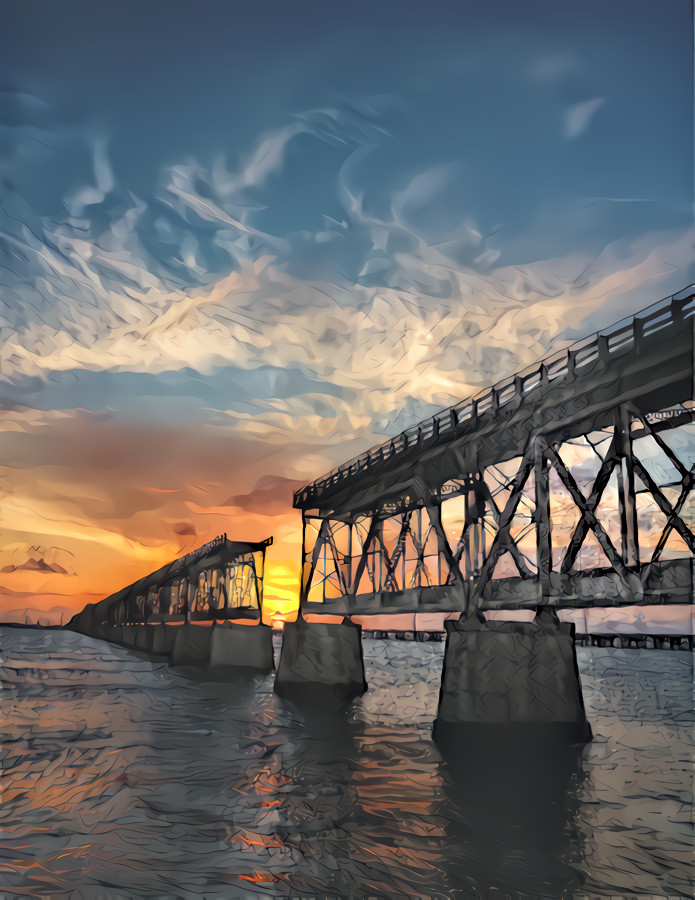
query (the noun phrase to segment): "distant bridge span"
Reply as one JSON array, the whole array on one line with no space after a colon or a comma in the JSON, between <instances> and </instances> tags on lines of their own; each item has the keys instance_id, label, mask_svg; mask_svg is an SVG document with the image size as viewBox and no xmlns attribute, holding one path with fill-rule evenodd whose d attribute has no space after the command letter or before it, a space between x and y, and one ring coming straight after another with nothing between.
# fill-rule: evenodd
<instances>
[{"instance_id":1,"label":"distant bridge span","mask_svg":"<svg viewBox=\"0 0 695 900\"><path fill-rule=\"evenodd\" d=\"M358 614L554 606L573 606L692 602L695 547L694 351L695 341L695 287L690 288L566 349L423 422L327 474L294 494L294 507L302 510L304 528L301 607L304 612Z\"/></svg>"}]
</instances>

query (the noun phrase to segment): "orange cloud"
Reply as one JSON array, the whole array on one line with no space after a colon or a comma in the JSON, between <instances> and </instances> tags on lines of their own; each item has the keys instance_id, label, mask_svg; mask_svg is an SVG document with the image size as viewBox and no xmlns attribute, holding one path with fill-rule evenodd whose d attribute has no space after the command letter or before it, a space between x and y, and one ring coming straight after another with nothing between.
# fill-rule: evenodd
<instances>
[{"instance_id":1,"label":"orange cloud","mask_svg":"<svg viewBox=\"0 0 695 900\"><path fill-rule=\"evenodd\" d=\"M236 435L232 426L180 427L124 424L112 416L84 418L79 412L43 413L29 411L21 427L0 428L0 443L4 464L0 469L4 485L0 541L0 617L25 605L41 611L56 605L77 611L87 602L107 595L226 531L231 539L261 540L273 534L276 543L268 550L265 587L268 617L296 606L302 518L290 505L294 480L266 474L276 465L275 449L247 435ZM54 559L34 552L36 544L54 548ZM274 503L264 494L274 485L278 488ZM43 565L30 566L29 560L39 557L50 561ZM259 485L261 496L256 500L248 485ZM8 417L12 426L19 424L17 412Z\"/></svg>"}]
</instances>

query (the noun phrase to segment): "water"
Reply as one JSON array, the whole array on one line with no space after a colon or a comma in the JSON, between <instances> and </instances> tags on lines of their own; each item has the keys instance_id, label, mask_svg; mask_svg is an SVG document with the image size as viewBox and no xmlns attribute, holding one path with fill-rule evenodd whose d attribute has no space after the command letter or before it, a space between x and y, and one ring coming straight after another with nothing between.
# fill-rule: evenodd
<instances>
[{"instance_id":1,"label":"water","mask_svg":"<svg viewBox=\"0 0 695 900\"><path fill-rule=\"evenodd\" d=\"M490 755L468 747L445 762L429 736L438 699L442 644L365 640L365 657L370 691L343 715L301 713L272 694L272 677L229 684L190 681L162 664L76 634L0 628L4 667L2 673L3 798L0 813L0 888L3 897L247 897L258 896L367 897L692 897L693 656L682 652L578 648L580 671L595 740L574 757L548 751L541 760L520 759L516 747L499 747Z\"/></svg>"}]
</instances>

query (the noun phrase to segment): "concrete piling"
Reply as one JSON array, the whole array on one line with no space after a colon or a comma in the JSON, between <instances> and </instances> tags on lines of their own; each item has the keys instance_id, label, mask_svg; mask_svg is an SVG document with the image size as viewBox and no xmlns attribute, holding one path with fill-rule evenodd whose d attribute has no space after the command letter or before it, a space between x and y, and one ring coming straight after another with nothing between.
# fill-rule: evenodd
<instances>
[{"instance_id":1,"label":"concrete piling","mask_svg":"<svg viewBox=\"0 0 695 900\"><path fill-rule=\"evenodd\" d=\"M211 627L187 623L178 627L171 658L172 665L189 666L204 669L208 663L210 652Z\"/></svg>"},{"instance_id":2,"label":"concrete piling","mask_svg":"<svg viewBox=\"0 0 695 900\"><path fill-rule=\"evenodd\" d=\"M131 648L135 646L135 640L138 626L134 625L126 625L121 625L121 634L118 642L126 646Z\"/></svg>"},{"instance_id":3,"label":"concrete piling","mask_svg":"<svg viewBox=\"0 0 695 900\"><path fill-rule=\"evenodd\" d=\"M447 620L447 639L438 713L434 728L435 737L496 731L510 733L516 729L528 733L532 731L558 736L571 742L583 742L591 739L591 729L586 719L574 650L573 625L559 622L554 612L542 609L532 622L486 621L482 615L474 615L464 620Z\"/></svg>"},{"instance_id":4,"label":"concrete piling","mask_svg":"<svg viewBox=\"0 0 695 900\"><path fill-rule=\"evenodd\" d=\"M178 627L176 626L161 624L153 625L152 653L156 655L170 655L174 649Z\"/></svg>"},{"instance_id":5,"label":"concrete piling","mask_svg":"<svg viewBox=\"0 0 695 900\"><path fill-rule=\"evenodd\" d=\"M231 669L246 668L265 673L270 673L274 669L272 634L272 627L263 624L251 625L240 625L227 622L223 625L214 627L210 638L208 668L218 673Z\"/></svg>"},{"instance_id":6,"label":"concrete piling","mask_svg":"<svg viewBox=\"0 0 695 900\"><path fill-rule=\"evenodd\" d=\"M282 696L309 701L320 696L333 699L338 702L346 702L367 691L361 640L361 628L346 617L341 623L308 622L300 616L294 623L285 623L282 650L275 682L275 691Z\"/></svg>"},{"instance_id":7,"label":"concrete piling","mask_svg":"<svg viewBox=\"0 0 695 900\"><path fill-rule=\"evenodd\" d=\"M134 646L137 650L142 650L146 652L151 652L153 648L154 634L155 626L144 624L137 628L135 635Z\"/></svg>"}]
</instances>

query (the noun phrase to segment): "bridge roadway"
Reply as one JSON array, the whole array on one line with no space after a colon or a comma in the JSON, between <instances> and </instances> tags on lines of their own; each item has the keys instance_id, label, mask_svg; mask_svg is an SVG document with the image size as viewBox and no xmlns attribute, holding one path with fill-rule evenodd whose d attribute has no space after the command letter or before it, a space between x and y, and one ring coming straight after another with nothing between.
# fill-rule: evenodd
<instances>
[{"instance_id":1,"label":"bridge roadway","mask_svg":"<svg viewBox=\"0 0 695 900\"><path fill-rule=\"evenodd\" d=\"M651 434L663 450L670 451L658 432L692 422L695 379L693 360L695 341L695 286L691 286L629 318L552 355L524 371L440 413L337 468L295 493L294 507L302 510L305 529L312 523L319 534L312 548L305 543L301 603L305 612L356 613L465 610L471 607L502 608L539 605L576 606L628 603L692 602L695 546L691 523L684 522L683 511L692 498L693 477L671 453L680 478L678 501L673 505L631 452L637 437ZM445 565L439 584L407 584L394 578L404 549L389 552L379 533L388 518L400 524L402 546L418 510L428 515ZM557 452L561 443L601 429L612 429L614 438L589 497L585 498ZM581 515L559 572L552 562L548 469L556 470ZM634 478L644 481L668 522L654 555L640 563ZM512 536L511 523L530 472L534 474L537 571L529 571ZM469 493L481 509L469 514L459 548L449 547L441 525L441 505L452 489ZM522 465L507 486L510 494L504 509L497 509L482 495L484 470L518 457ZM620 480L621 547L615 547L595 513L614 469ZM491 513L496 520L497 536L488 553L466 568L466 531ZM577 554L589 532L596 537L610 564L603 571L576 572ZM361 532L361 552L351 558L337 550L336 529L346 526L354 533L357 522L368 523L367 537ZM685 559L663 560L661 555L670 531L676 530L689 551ZM491 578L497 559L510 550L519 569L519 577ZM365 582L376 551L385 553L387 586L381 578ZM317 603L315 585L323 577L324 591Z\"/></svg>"}]
</instances>

